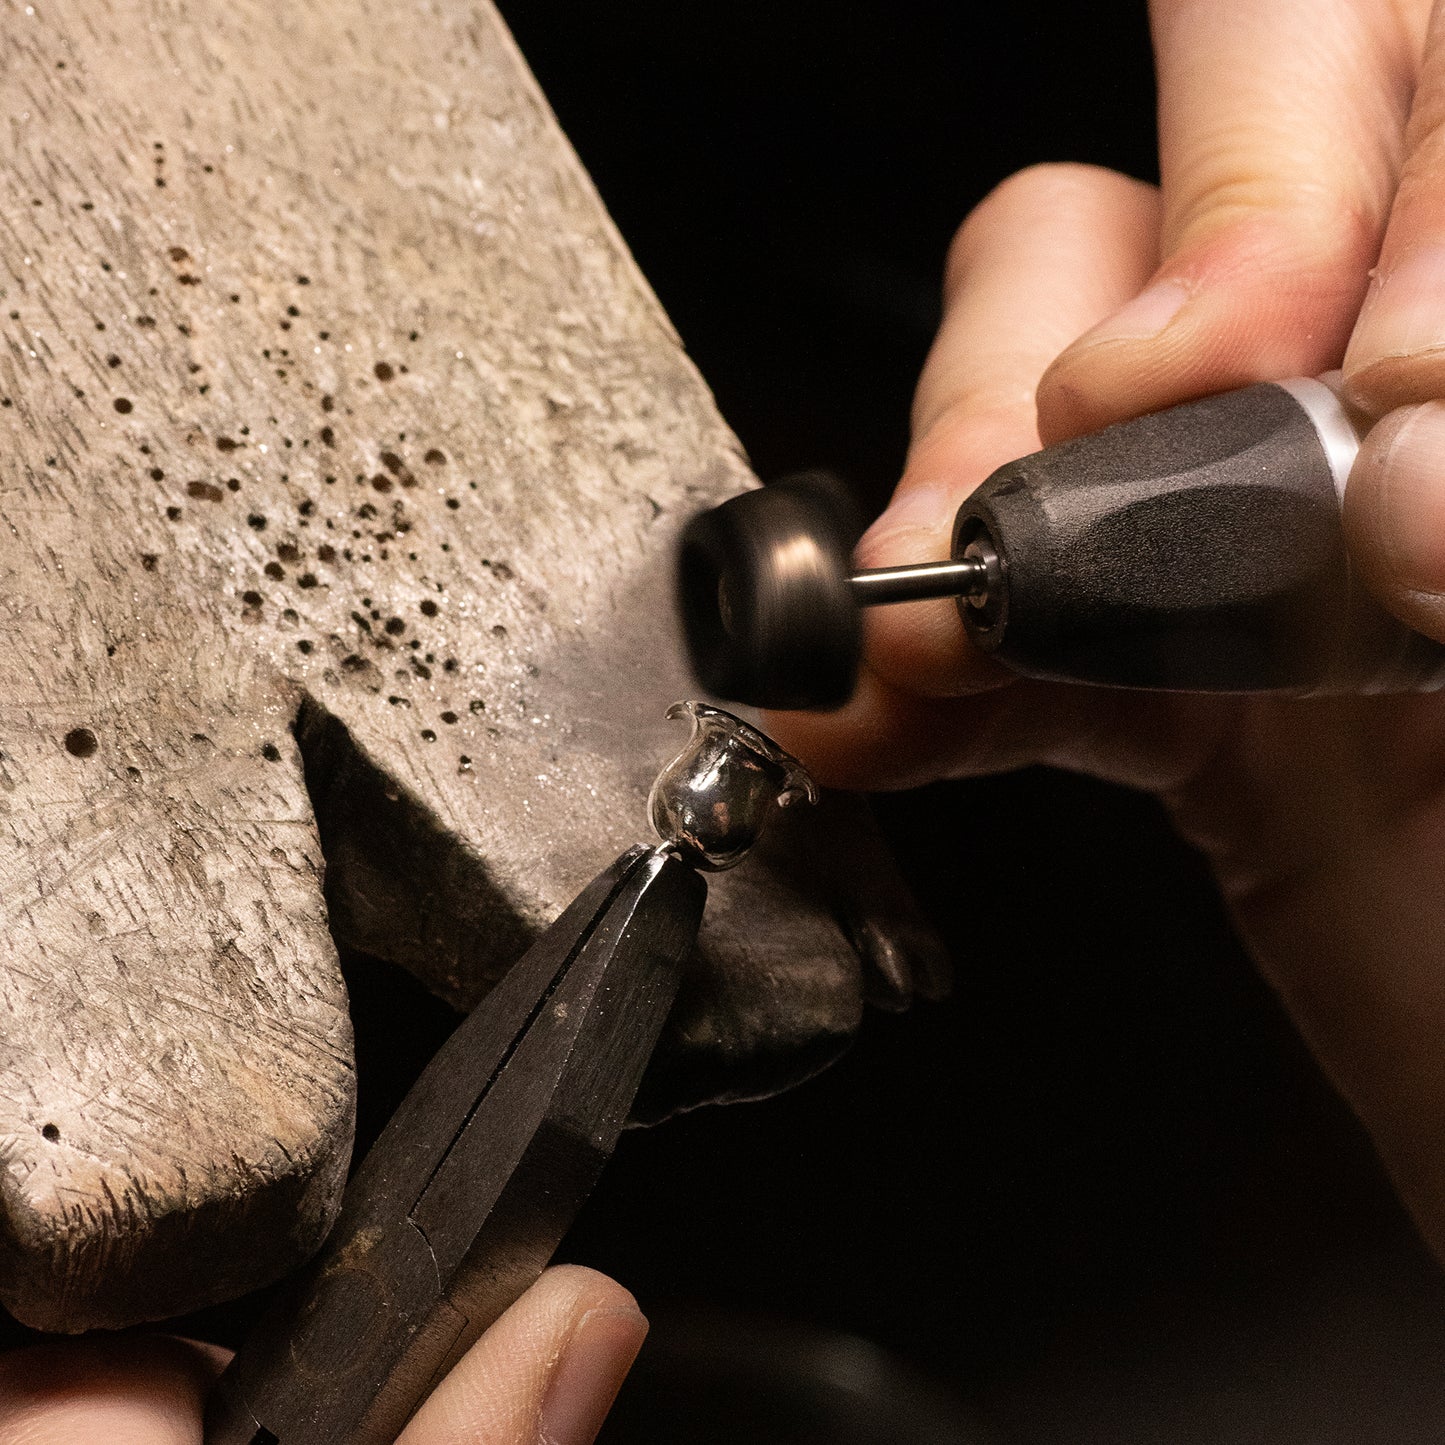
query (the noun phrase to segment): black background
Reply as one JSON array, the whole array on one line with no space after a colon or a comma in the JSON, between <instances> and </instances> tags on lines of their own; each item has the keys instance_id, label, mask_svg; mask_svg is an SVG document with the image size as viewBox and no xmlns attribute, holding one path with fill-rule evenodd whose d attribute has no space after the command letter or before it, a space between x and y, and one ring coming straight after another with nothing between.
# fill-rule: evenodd
<instances>
[{"instance_id":1,"label":"black background","mask_svg":"<svg viewBox=\"0 0 1445 1445\"><path fill-rule=\"evenodd\" d=\"M1034 1442L1435 1442L1445 1424L1441 1291L1355 1124L1332 1096L1234 940L1201 862L1173 838L1154 803L1083 779L1036 772L879 801L882 816L927 910L951 942L959 978L952 999L899 1018L875 1016L844 1063L783 1100L699 1113L627 1139L563 1252L624 1278L655 1318L659 1358L684 1307L702 1305L726 1323L784 1319L862 1336L946 1382L998 1439ZM880 506L902 465L909 398L932 333L944 250L962 216L1002 177L1037 160L1086 160L1156 180L1152 78L1145 6L1132 0L1001 5L753 0L724 7L503 0L502 9L580 155L761 476L829 465ZM655 1371L634 1381L608 1438L617 1441L746 1438L662 1418Z\"/></svg>"}]
</instances>

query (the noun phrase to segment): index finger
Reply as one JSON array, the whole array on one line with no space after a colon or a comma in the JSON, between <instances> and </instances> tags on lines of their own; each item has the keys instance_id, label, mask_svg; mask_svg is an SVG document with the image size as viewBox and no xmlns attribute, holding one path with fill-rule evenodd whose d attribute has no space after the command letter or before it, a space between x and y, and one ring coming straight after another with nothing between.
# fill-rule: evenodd
<instances>
[{"instance_id":1,"label":"index finger","mask_svg":"<svg viewBox=\"0 0 1445 1445\"><path fill-rule=\"evenodd\" d=\"M1040 415L1045 439L1058 440L1209 393L1293 375L1313 375L1339 365L1380 245L1403 153L1405 122L1418 73L1428 0L1151 0L1159 101L1164 257L1148 286L1061 356L1040 386Z\"/></svg>"}]
</instances>

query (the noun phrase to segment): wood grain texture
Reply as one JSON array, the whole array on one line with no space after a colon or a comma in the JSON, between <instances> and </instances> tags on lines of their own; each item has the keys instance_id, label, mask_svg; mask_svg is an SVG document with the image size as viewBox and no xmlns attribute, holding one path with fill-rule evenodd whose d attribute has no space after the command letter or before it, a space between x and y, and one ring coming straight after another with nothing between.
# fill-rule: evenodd
<instances>
[{"instance_id":1,"label":"wood grain texture","mask_svg":"<svg viewBox=\"0 0 1445 1445\"><path fill-rule=\"evenodd\" d=\"M178 3L161 0L6 0L0 7L0 95L8 145L0 177L0 620L0 1299L27 1323L66 1331L165 1316L260 1284L315 1249L334 1215L350 1144L354 1098L349 1023L332 937L405 965L455 1004L473 1003L598 867L641 835L645 787L675 739L660 714L688 689L672 634L666 575L675 527L753 479L490 6L458 0ZM856 1027L863 991L859 966L818 886L758 864L722 882L660 1066L651 1111L785 1083L830 1058Z\"/></svg>"}]
</instances>

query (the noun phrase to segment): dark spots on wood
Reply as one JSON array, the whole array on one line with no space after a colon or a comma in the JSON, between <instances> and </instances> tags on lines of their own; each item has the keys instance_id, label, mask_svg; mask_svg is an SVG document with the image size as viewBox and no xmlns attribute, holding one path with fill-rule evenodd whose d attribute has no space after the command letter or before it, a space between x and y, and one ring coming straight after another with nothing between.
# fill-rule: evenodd
<instances>
[{"instance_id":1,"label":"dark spots on wood","mask_svg":"<svg viewBox=\"0 0 1445 1445\"><path fill-rule=\"evenodd\" d=\"M453 510L457 510L461 503L455 498L448 498L445 504L448 509Z\"/></svg>"},{"instance_id":2,"label":"dark spots on wood","mask_svg":"<svg viewBox=\"0 0 1445 1445\"><path fill-rule=\"evenodd\" d=\"M384 475L378 472L372 479L371 484L376 491L383 494L388 493L393 490L394 484L391 478Z\"/></svg>"},{"instance_id":3,"label":"dark spots on wood","mask_svg":"<svg viewBox=\"0 0 1445 1445\"><path fill-rule=\"evenodd\" d=\"M247 590L242 593L242 600L245 605L250 608L258 608L262 605L264 600L262 594L254 590Z\"/></svg>"},{"instance_id":4,"label":"dark spots on wood","mask_svg":"<svg viewBox=\"0 0 1445 1445\"><path fill-rule=\"evenodd\" d=\"M156 322L154 318L148 315L140 315L135 318L135 324L142 329L151 329L156 326Z\"/></svg>"},{"instance_id":5,"label":"dark spots on wood","mask_svg":"<svg viewBox=\"0 0 1445 1445\"><path fill-rule=\"evenodd\" d=\"M400 456L393 452L383 451L380 458L385 468L394 475L399 474L403 469L404 464Z\"/></svg>"},{"instance_id":6,"label":"dark spots on wood","mask_svg":"<svg viewBox=\"0 0 1445 1445\"><path fill-rule=\"evenodd\" d=\"M334 410L335 403L334 396L330 394L324 394L321 398L320 404L323 411L329 413Z\"/></svg>"},{"instance_id":7,"label":"dark spots on wood","mask_svg":"<svg viewBox=\"0 0 1445 1445\"><path fill-rule=\"evenodd\" d=\"M215 442L217 450L224 453L233 452L245 444L237 441L227 435L218 435Z\"/></svg>"},{"instance_id":8,"label":"dark spots on wood","mask_svg":"<svg viewBox=\"0 0 1445 1445\"><path fill-rule=\"evenodd\" d=\"M128 398L122 397L114 398L113 405L115 411L123 415L133 412L133 404Z\"/></svg>"},{"instance_id":9,"label":"dark spots on wood","mask_svg":"<svg viewBox=\"0 0 1445 1445\"><path fill-rule=\"evenodd\" d=\"M183 247L175 246L169 249L169 256L172 262L179 264L190 262L191 258L188 252Z\"/></svg>"},{"instance_id":10,"label":"dark spots on wood","mask_svg":"<svg viewBox=\"0 0 1445 1445\"><path fill-rule=\"evenodd\" d=\"M277 556L281 561L292 564L298 563L301 559L301 552L294 542L281 542L277 547Z\"/></svg>"},{"instance_id":11,"label":"dark spots on wood","mask_svg":"<svg viewBox=\"0 0 1445 1445\"><path fill-rule=\"evenodd\" d=\"M388 634L395 635L399 635L405 631L405 622L399 617L393 616L386 621L385 626L385 630Z\"/></svg>"},{"instance_id":12,"label":"dark spots on wood","mask_svg":"<svg viewBox=\"0 0 1445 1445\"><path fill-rule=\"evenodd\" d=\"M166 515L168 519L173 522L179 520L183 514L181 506L171 505L166 507Z\"/></svg>"},{"instance_id":13,"label":"dark spots on wood","mask_svg":"<svg viewBox=\"0 0 1445 1445\"><path fill-rule=\"evenodd\" d=\"M149 572L156 572L158 565L158 558L157 554L149 553L143 553L140 558L143 569Z\"/></svg>"},{"instance_id":14,"label":"dark spots on wood","mask_svg":"<svg viewBox=\"0 0 1445 1445\"><path fill-rule=\"evenodd\" d=\"M296 284L303 286L310 285L310 280L309 276L303 274L296 277Z\"/></svg>"},{"instance_id":15,"label":"dark spots on wood","mask_svg":"<svg viewBox=\"0 0 1445 1445\"><path fill-rule=\"evenodd\" d=\"M504 639L508 636L507 629L502 624L496 624L491 629L491 635L499 639Z\"/></svg>"},{"instance_id":16,"label":"dark spots on wood","mask_svg":"<svg viewBox=\"0 0 1445 1445\"><path fill-rule=\"evenodd\" d=\"M152 480L159 481L164 479L164 471L158 467L154 467L149 470L149 475Z\"/></svg>"},{"instance_id":17,"label":"dark spots on wood","mask_svg":"<svg viewBox=\"0 0 1445 1445\"><path fill-rule=\"evenodd\" d=\"M452 725L458 722L458 715L453 711L448 710L441 713L441 719L445 724Z\"/></svg>"},{"instance_id":18,"label":"dark spots on wood","mask_svg":"<svg viewBox=\"0 0 1445 1445\"><path fill-rule=\"evenodd\" d=\"M467 755L460 755L458 759L458 773L469 773L472 769L472 759Z\"/></svg>"},{"instance_id":19,"label":"dark spots on wood","mask_svg":"<svg viewBox=\"0 0 1445 1445\"><path fill-rule=\"evenodd\" d=\"M452 673L458 670L459 664L455 658L448 657L443 663L443 670L448 673Z\"/></svg>"},{"instance_id":20,"label":"dark spots on wood","mask_svg":"<svg viewBox=\"0 0 1445 1445\"><path fill-rule=\"evenodd\" d=\"M286 607L282 613L282 621L283 625L289 628L293 628L299 624L300 620L299 614L294 608Z\"/></svg>"},{"instance_id":21,"label":"dark spots on wood","mask_svg":"<svg viewBox=\"0 0 1445 1445\"><path fill-rule=\"evenodd\" d=\"M410 699L399 695L393 695L388 698L389 704L395 706L411 707Z\"/></svg>"},{"instance_id":22,"label":"dark spots on wood","mask_svg":"<svg viewBox=\"0 0 1445 1445\"><path fill-rule=\"evenodd\" d=\"M485 710L485 702L481 699L472 699L469 704L469 711L474 715L481 713Z\"/></svg>"},{"instance_id":23,"label":"dark spots on wood","mask_svg":"<svg viewBox=\"0 0 1445 1445\"><path fill-rule=\"evenodd\" d=\"M241 484L238 478L233 477L226 480L226 488L233 493L238 492L241 488Z\"/></svg>"},{"instance_id":24,"label":"dark spots on wood","mask_svg":"<svg viewBox=\"0 0 1445 1445\"><path fill-rule=\"evenodd\" d=\"M393 379L395 372L391 364L385 361L378 361L373 368L376 378L383 382L388 382Z\"/></svg>"},{"instance_id":25,"label":"dark spots on wood","mask_svg":"<svg viewBox=\"0 0 1445 1445\"><path fill-rule=\"evenodd\" d=\"M43 1127L41 1131L43 1138L48 1142L54 1144L60 1142L61 1134L59 1128L53 1123L46 1123Z\"/></svg>"},{"instance_id":26,"label":"dark spots on wood","mask_svg":"<svg viewBox=\"0 0 1445 1445\"><path fill-rule=\"evenodd\" d=\"M427 464L438 466L445 465L447 460L445 453L441 450L437 448L431 448L425 454L424 459Z\"/></svg>"},{"instance_id":27,"label":"dark spots on wood","mask_svg":"<svg viewBox=\"0 0 1445 1445\"><path fill-rule=\"evenodd\" d=\"M297 585L303 589L311 589L319 586L319 581L314 573L308 572L302 574L297 580Z\"/></svg>"},{"instance_id":28,"label":"dark spots on wood","mask_svg":"<svg viewBox=\"0 0 1445 1445\"><path fill-rule=\"evenodd\" d=\"M333 428L327 426L322 428L319 434L321 442L328 447L334 448L335 444L335 436Z\"/></svg>"},{"instance_id":29,"label":"dark spots on wood","mask_svg":"<svg viewBox=\"0 0 1445 1445\"><path fill-rule=\"evenodd\" d=\"M343 657L341 664L343 670L355 673L367 670L369 666L366 660L357 654L353 653Z\"/></svg>"},{"instance_id":30,"label":"dark spots on wood","mask_svg":"<svg viewBox=\"0 0 1445 1445\"><path fill-rule=\"evenodd\" d=\"M331 544L323 544L317 550L317 554L318 560L324 563L333 563L336 558L336 550Z\"/></svg>"},{"instance_id":31,"label":"dark spots on wood","mask_svg":"<svg viewBox=\"0 0 1445 1445\"><path fill-rule=\"evenodd\" d=\"M201 481L192 481L187 484L186 490L188 495L194 498L218 503L224 500L224 492L221 487L209 482Z\"/></svg>"},{"instance_id":32,"label":"dark spots on wood","mask_svg":"<svg viewBox=\"0 0 1445 1445\"><path fill-rule=\"evenodd\" d=\"M432 676L431 670L423 663L412 657L410 661L411 668L416 675L424 680L430 680Z\"/></svg>"},{"instance_id":33,"label":"dark spots on wood","mask_svg":"<svg viewBox=\"0 0 1445 1445\"><path fill-rule=\"evenodd\" d=\"M258 531L264 530L267 525L267 517L258 513L252 513L247 518L247 524L252 528Z\"/></svg>"},{"instance_id":34,"label":"dark spots on wood","mask_svg":"<svg viewBox=\"0 0 1445 1445\"><path fill-rule=\"evenodd\" d=\"M428 728L421 731L421 736L424 741L431 742L436 742L437 736L434 730Z\"/></svg>"},{"instance_id":35,"label":"dark spots on wood","mask_svg":"<svg viewBox=\"0 0 1445 1445\"><path fill-rule=\"evenodd\" d=\"M66 733L63 742L66 751L78 758L89 758L97 752L99 745L96 736L88 727L78 727Z\"/></svg>"},{"instance_id":36,"label":"dark spots on wood","mask_svg":"<svg viewBox=\"0 0 1445 1445\"><path fill-rule=\"evenodd\" d=\"M127 766L125 770L128 779L133 782L137 782L141 780L142 775L139 769L133 766Z\"/></svg>"},{"instance_id":37,"label":"dark spots on wood","mask_svg":"<svg viewBox=\"0 0 1445 1445\"><path fill-rule=\"evenodd\" d=\"M199 277L190 273L182 273L177 276L178 283L184 286L197 286L202 283Z\"/></svg>"},{"instance_id":38,"label":"dark spots on wood","mask_svg":"<svg viewBox=\"0 0 1445 1445\"><path fill-rule=\"evenodd\" d=\"M273 561L267 563L263 569L265 575L277 581L284 580L286 574L283 567L278 563Z\"/></svg>"},{"instance_id":39,"label":"dark spots on wood","mask_svg":"<svg viewBox=\"0 0 1445 1445\"><path fill-rule=\"evenodd\" d=\"M122 361L119 355L111 354L106 357L108 367L117 368L121 366Z\"/></svg>"},{"instance_id":40,"label":"dark spots on wood","mask_svg":"<svg viewBox=\"0 0 1445 1445\"><path fill-rule=\"evenodd\" d=\"M433 599L424 599L419 605L419 609L425 617L435 617L438 613L438 605Z\"/></svg>"},{"instance_id":41,"label":"dark spots on wood","mask_svg":"<svg viewBox=\"0 0 1445 1445\"><path fill-rule=\"evenodd\" d=\"M279 749L273 742L268 742L262 745L261 751L262 757L271 762L276 762L281 760L281 754Z\"/></svg>"},{"instance_id":42,"label":"dark spots on wood","mask_svg":"<svg viewBox=\"0 0 1445 1445\"><path fill-rule=\"evenodd\" d=\"M298 650L304 654L310 654L313 650L314 645L309 639L300 639L296 645Z\"/></svg>"}]
</instances>

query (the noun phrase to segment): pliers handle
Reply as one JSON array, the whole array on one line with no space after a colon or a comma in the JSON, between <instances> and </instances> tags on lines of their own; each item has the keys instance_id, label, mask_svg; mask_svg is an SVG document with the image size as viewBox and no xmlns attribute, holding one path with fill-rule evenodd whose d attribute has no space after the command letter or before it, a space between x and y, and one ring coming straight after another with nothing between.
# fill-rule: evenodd
<instances>
[{"instance_id":1,"label":"pliers handle","mask_svg":"<svg viewBox=\"0 0 1445 1445\"><path fill-rule=\"evenodd\" d=\"M697 935L706 894L704 879L667 849L634 847L582 892L437 1051L348 1185L336 1226L319 1255L259 1324L216 1386L207 1415L205 1445L391 1445L411 1415L461 1355L542 1271L613 1151Z\"/></svg>"}]
</instances>

